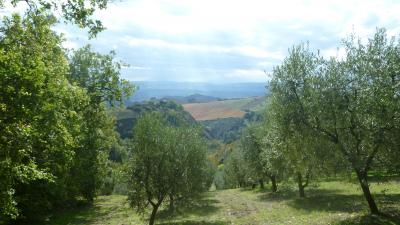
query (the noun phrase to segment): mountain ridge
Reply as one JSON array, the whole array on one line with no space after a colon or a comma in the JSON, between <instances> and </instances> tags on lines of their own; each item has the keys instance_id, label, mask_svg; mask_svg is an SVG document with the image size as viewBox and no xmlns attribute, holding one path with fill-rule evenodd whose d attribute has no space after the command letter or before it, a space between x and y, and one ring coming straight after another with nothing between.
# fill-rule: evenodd
<instances>
[{"instance_id":1,"label":"mountain ridge","mask_svg":"<svg viewBox=\"0 0 400 225\"><path fill-rule=\"evenodd\" d=\"M255 96L263 96L268 95L268 88L266 87L266 83L246 82L240 83L212 83L190 82L174 82L170 81L166 82L148 81L133 81L132 83L138 88L134 95L124 102L128 105L134 102L140 102L153 99L161 99L167 97L183 97L197 94L206 96L210 96L222 99L243 98Z\"/></svg>"}]
</instances>

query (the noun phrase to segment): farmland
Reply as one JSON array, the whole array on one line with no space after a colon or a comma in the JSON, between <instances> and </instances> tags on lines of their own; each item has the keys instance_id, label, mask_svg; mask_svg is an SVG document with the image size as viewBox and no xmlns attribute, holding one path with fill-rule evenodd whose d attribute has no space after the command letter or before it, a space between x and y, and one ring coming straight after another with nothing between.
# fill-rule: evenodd
<instances>
[{"instance_id":1,"label":"farmland","mask_svg":"<svg viewBox=\"0 0 400 225\"><path fill-rule=\"evenodd\" d=\"M264 108L265 97L249 97L251 98L234 99L215 101L204 103L196 103L184 104L184 109L190 113L196 120L200 121L207 120L211 120L225 118L231 118L229 117L238 118L243 117L246 110L255 111L260 110Z\"/></svg>"}]
</instances>

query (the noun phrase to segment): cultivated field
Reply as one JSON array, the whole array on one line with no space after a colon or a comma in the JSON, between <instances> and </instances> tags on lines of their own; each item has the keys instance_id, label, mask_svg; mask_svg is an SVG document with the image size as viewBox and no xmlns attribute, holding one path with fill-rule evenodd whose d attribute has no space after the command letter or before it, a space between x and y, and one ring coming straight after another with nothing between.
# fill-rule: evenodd
<instances>
[{"instance_id":1,"label":"cultivated field","mask_svg":"<svg viewBox=\"0 0 400 225\"><path fill-rule=\"evenodd\" d=\"M324 225L328 224L345 225L400 224L400 184L397 180L385 183L372 183L371 188L381 210L389 215L385 216L372 216L368 214L368 208L357 183L333 181L329 182L322 182L317 186L312 186L306 190L307 197L303 199L297 197L297 193L294 184L287 184L274 194L267 190L253 189L233 189L207 192L202 199L195 204L182 206L179 212L174 215L169 215L165 210L161 210L155 224L174 225L213 225L234 224L259 225L263 224L270 225L294 224L299 225ZM53 216L47 225L127 225L138 225L147 223L146 216L140 216L127 205L125 196L112 195L99 197L96 199L94 207L82 209Z\"/></svg>"},{"instance_id":2,"label":"cultivated field","mask_svg":"<svg viewBox=\"0 0 400 225\"><path fill-rule=\"evenodd\" d=\"M235 118L239 118L244 116L246 110L250 110L252 111L259 110L263 108L265 104L265 97L250 97L252 98L234 99L219 101L215 101L204 103L197 103L185 104L183 105L184 109L190 113L196 120L211 120L216 119L233 117Z\"/></svg>"}]
</instances>

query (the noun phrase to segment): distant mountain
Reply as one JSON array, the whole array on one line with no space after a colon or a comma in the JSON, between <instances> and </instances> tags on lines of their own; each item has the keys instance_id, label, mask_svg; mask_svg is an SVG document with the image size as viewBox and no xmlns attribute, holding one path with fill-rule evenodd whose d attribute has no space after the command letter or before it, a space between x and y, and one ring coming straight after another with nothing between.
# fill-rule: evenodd
<instances>
[{"instance_id":1,"label":"distant mountain","mask_svg":"<svg viewBox=\"0 0 400 225\"><path fill-rule=\"evenodd\" d=\"M153 98L161 99L170 96L176 96L181 97L195 95L212 96L216 98L228 99L235 98L241 98L257 96L264 96L268 93L265 83L226 83L222 84L208 83L182 82L151 82L137 81L132 83L139 88L132 97L127 100L127 105L132 102L139 102L149 100Z\"/></svg>"},{"instance_id":2,"label":"distant mountain","mask_svg":"<svg viewBox=\"0 0 400 225\"><path fill-rule=\"evenodd\" d=\"M180 104L197 103L205 103L215 101L220 101L225 99L215 97L198 94L194 94L185 97L179 96L171 96L163 98L163 99L170 100L174 101Z\"/></svg>"}]
</instances>

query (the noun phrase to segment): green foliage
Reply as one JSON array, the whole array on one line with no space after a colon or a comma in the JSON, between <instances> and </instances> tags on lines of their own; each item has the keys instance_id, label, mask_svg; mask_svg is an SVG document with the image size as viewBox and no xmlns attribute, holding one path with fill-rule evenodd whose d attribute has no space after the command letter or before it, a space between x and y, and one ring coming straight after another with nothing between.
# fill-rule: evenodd
<instances>
[{"instance_id":1,"label":"green foliage","mask_svg":"<svg viewBox=\"0 0 400 225\"><path fill-rule=\"evenodd\" d=\"M247 163L244 156L244 152L239 148L235 148L224 162L224 164L220 165L219 170L217 173L220 177L216 176L215 183L217 189L223 189L230 188L245 187L256 182L251 175L251 172Z\"/></svg>"},{"instance_id":2,"label":"green foliage","mask_svg":"<svg viewBox=\"0 0 400 225\"><path fill-rule=\"evenodd\" d=\"M161 113L166 120L173 126L182 126L188 123L194 125L198 123L195 120L188 112L184 111L182 105L178 104L173 101L169 100L154 100L141 103L136 103L127 107L127 109L123 110L117 111L117 119L118 117L117 126L117 130L122 138L132 138L134 135L134 130L133 128L141 116L148 113L157 112Z\"/></svg>"},{"instance_id":3,"label":"green foliage","mask_svg":"<svg viewBox=\"0 0 400 225\"><path fill-rule=\"evenodd\" d=\"M261 158L263 151L261 142L260 137L261 126L254 124L249 124L242 134L240 149L241 148L243 152L243 157L246 162L248 166L249 171L248 172L251 177L253 181L262 181L266 179L267 171L263 161Z\"/></svg>"},{"instance_id":4,"label":"green foliage","mask_svg":"<svg viewBox=\"0 0 400 225\"><path fill-rule=\"evenodd\" d=\"M274 77L270 84L274 113L280 130L285 134L289 134L294 131L300 134L298 143L310 140L313 145L321 139L331 142L334 146L333 150L342 154L356 173L365 196L369 204L372 213L379 213L368 187L367 173L374 165L374 161L377 157L399 151L394 137L398 134L400 123L399 82L400 78L398 73L400 53L399 44L393 39L388 41L385 30L381 29L365 44L353 35L342 43L346 53L343 59L332 58L327 60L309 50L307 46L301 45L294 47L289 51L289 55L282 64L274 69ZM307 151L300 150L302 155L307 156ZM318 151L325 150L318 147Z\"/></svg>"},{"instance_id":5,"label":"green foliage","mask_svg":"<svg viewBox=\"0 0 400 225\"><path fill-rule=\"evenodd\" d=\"M262 120L262 116L259 112L249 111L245 113L244 118L225 118L213 120L209 120L201 121L200 122L205 128L206 133L210 135L209 139L215 139L220 140L225 143L231 143L236 140L240 139L242 130L245 128L248 123L250 123Z\"/></svg>"},{"instance_id":6,"label":"green foliage","mask_svg":"<svg viewBox=\"0 0 400 225\"><path fill-rule=\"evenodd\" d=\"M241 118L222 118L224 119L208 120L199 122L205 127L206 132L210 134L211 138L223 141L225 143L230 143L236 140L240 137L240 132L241 130L244 126L244 120Z\"/></svg>"},{"instance_id":7,"label":"green foliage","mask_svg":"<svg viewBox=\"0 0 400 225\"><path fill-rule=\"evenodd\" d=\"M143 212L149 204L153 207L153 212L150 218L150 224L154 221L157 210L167 196L179 199L182 201L194 196L199 192L207 190L210 184L209 179L205 179L208 174L207 169L205 145L201 139L199 130L190 126L182 127L176 127L169 125L164 116L158 113L149 113L141 117L138 121L135 127L133 142L134 146L128 172L129 182L129 201L132 207L136 207L139 212Z\"/></svg>"},{"instance_id":8,"label":"green foliage","mask_svg":"<svg viewBox=\"0 0 400 225\"><path fill-rule=\"evenodd\" d=\"M63 18L67 21L77 25L81 28L88 28L90 37L94 37L100 32L105 29L101 22L92 18L93 15L96 10L102 10L106 8L109 0L93 0L89 1L81 0L70 0L66 1L50 0L41 0L37 1L33 0L0 0L0 8L4 7L4 3L8 1L15 7L19 2L25 2L28 6L28 12L39 11L51 13L54 11L61 10Z\"/></svg>"},{"instance_id":9,"label":"green foliage","mask_svg":"<svg viewBox=\"0 0 400 225\"><path fill-rule=\"evenodd\" d=\"M90 45L87 45L73 52L70 58L70 73L67 75L70 82L86 89L91 98L91 104L98 105L105 102L112 106L119 102L122 105L122 99L131 95L134 90L134 86L131 85L129 81L120 78L121 63L114 60L115 52L113 51L106 55L103 55L99 53L93 52Z\"/></svg>"},{"instance_id":10,"label":"green foliage","mask_svg":"<svg viewBox=\"0 0 400 225\"><path fill-rule=\"evenodd\" d=\"M70 71L68 78L72 84L77 85L85 89L90 99L90 107L87 107L84 113L85 121L85 129L82 133L82 138L79 148L76 152L76 161L72 172L75 176L76 188L88 201L92 202L96 192L96 189L102 186L99 166L101 161L107 163L99 158L103 157L100 152L107 152L107 159L108 157L108 151L112 148L118 137L114 130L114 121L106 110L105 102L112 106L119 102L121 104L124 96L129 96L134 90L133 86L128 82L120 78L120 64L113 61L114 53L111 52L108 56L93 52L90 46L86 46L74 52L70 58Z\"/></svg>"},{"instance_id":11,"label":"green foliage","mask_svg":"<svg viewBox=\"0 0 400 225\"><path fill-rule=\"evenodd\" d=\"M286 168L288 168L288 162L285 158L285 153L284 151L285 145L281 138L279 131L276 125L276 120L272 117L274 116L267 113L273 112L272 105L268 103L267 107L269 108L264 120L259 126L258 139L260 145L262 149L259 160L261 161L264 169L269 176L275 176L275 178L282 179L287 178L290 171Z\"/></svg>"},{"instance_id":12,"label":"green foliage","mask_svg":"<svg viewBox=\"0 0 400 225\"><path fill-rule=\"evenodd\" d=\"M42 14L32 14L24 18L14 14L12 18L6 18L1 28L0 45L0 57L1 95L0 100L1 110L0 127L2 136L1 141L0 164L1 178L0 189L1 196L0 206L2 214L11 218L16 218L23 207L28 208L27 201L30 192L34 193L37 188L46 191L43 185L48 188L52 185L56 185L60 188L66 188L66 181L65 176L73 161L75 142L74 136L79 132L79 125L82 121L82 116L76 113L88 104L88 99L82 89L70 86L64 75L68 72L68 64L62 49L60 39L49 27L54 24L55 20ZM48 194L35 200L37 204L47 205L52 193Z\"/></svg>"},{"instance_id":13,"label":"green foliage","mask_svg":"<svg viewBox=\"0 0 400 225\"><path fill-rule=\"evenodd\" d=\"M69 64L61 44L62 39L51 30L51 26L56 22L55 18L40 10L30 12L23 17L16 15L5 19L0 29L0 132L2 136L0 140L0 222L14 219L30 221L46 217L49 211L56 207L66 207L81 195L91 202L98 188L105 185L101 178L103 164L107 164L108 152L112 145L118 137L114 130L114 121L106 110L105 101L121 101L121 93L127 93L132 89L124 84L119 78L119 67L112 63L111 55L104 56L91 53L92 61L87 57L85 62L92 62L99 58L100 64L88 63L79 69L89 68L90 72L83 74L90 85L77 86L73 79L79 77L76 68L69 70L75 63L79 63L77 57L71 59ZM89 48L85 48L82 52L87 53ZM100 76L105 80L94 79ZM92 87L97 88L93 92Z\"/></svg>"}]
</instances>

